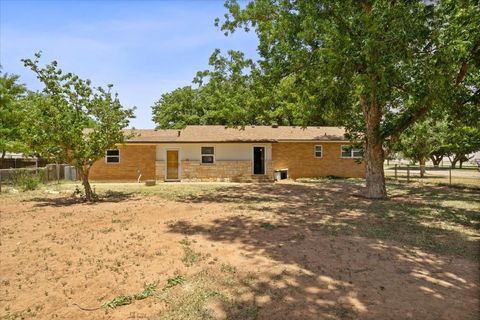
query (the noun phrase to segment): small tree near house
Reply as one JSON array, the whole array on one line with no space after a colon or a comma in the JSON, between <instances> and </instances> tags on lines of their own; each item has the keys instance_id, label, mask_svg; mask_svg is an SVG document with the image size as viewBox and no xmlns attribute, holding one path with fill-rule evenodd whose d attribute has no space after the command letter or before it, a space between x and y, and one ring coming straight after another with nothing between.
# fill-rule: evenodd
<instances>
[{"instance_id":1,"label":"small tree near house","mask_svg":"<svg viewBox=\"0 0 480 320\"><path fill-rule=\"evenodd\" d=\"M29 115L24 124L24 131L31 149L38 153L43 157L60 159L67 162L75 167L84 187L86 201L93 201L95 197L89 182L89 175L90 169L94 162L104 156L107 149L115 148L116 144L123 142L125 138L123 129L127 127L130 119L134 117L133 109L123 108L116 93L111 93L112 85L108 85L107 89L100 87L93 87L90 80L83 80L71 73L65 73L57 67L57 62L53 61L44 67L39 66L40 53L36 53L34 60L22 59L23 64L37 74L38 79L45 85L41 94L36 94L30 101L28 108Z\"/></svg>"}]
</instances>

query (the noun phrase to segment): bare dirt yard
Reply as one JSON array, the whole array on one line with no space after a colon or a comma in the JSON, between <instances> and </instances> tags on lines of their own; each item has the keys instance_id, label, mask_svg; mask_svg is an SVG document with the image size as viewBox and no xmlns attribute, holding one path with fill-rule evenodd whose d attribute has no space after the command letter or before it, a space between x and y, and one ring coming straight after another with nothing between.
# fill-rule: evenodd
<instances>
[{"instance_id":1,"label":"bare dirt yard","mask_svg":"<svg viewBox=\"0 0 480 320\"><path fill-rule=\"evenodd\" d=\"M95 184L95 189L102 197L101 201L90 205L71 197L75 184L48 185L37 191L0 194L0 317L6 319L479 319L480 191L472 189L452 189L447 187L389 184L390 200L373 201L362 198L363 182L356 180L305 180L266 184L171 183L148 187L136 184Z\"/></svg>"}]
</instances>

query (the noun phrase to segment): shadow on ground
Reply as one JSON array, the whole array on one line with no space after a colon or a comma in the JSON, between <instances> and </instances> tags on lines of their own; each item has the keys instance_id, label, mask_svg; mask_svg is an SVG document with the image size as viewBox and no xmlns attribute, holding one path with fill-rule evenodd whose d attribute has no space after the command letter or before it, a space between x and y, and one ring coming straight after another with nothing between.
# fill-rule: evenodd
<instances>
[{"instance_id":1,"label":"shadow on ground","mask_svg":"<svg viewBox=\"0 0 480 320\"><path fill-rule=\"evenodd\" d=\"M34 207L66 207L74 205L81 204L94 205L98 203L106 203L104 202L113 203L124 202L134 197L135 194L132 192L125 192L113 191L109 190L104 193L98 194L98 199L93 202L86 202L84 198L77 196L73 195L60 197L36 197L27 199L22 201L35 203Z\"/></svg>"},{"instance_id":2,"label":"shadow on ground","mask_svg":"<svg viewBox=\"0 0 480 320\"><path fill-rule=\"evenodd\" d=\"M314 183L265 185L259 184L226 187L215 193L185 197L179 201L190 203L219 203L233 206L235 214L217 219L207 224L197 224L186 221L179 221L170 225L170 232L188 235L201 235L210 240L220 243L240 243L245 256L253 261L266 256L284 269L258 270L267 277L253 284L245 283L254 294L254 298L245 300L234 309L227 307L227 319L244 319L242 311L256 308L260 319L476 319L480 311L478 303L478 262L479 192L460 192L438 187L419 190L396 187L391 200L373 201L357 197L363 192L356 184L332 181ZM440 202L445 199L457 201L461 199L471 203L473 207L453 208Z\"/></svg>"}]
</instances>

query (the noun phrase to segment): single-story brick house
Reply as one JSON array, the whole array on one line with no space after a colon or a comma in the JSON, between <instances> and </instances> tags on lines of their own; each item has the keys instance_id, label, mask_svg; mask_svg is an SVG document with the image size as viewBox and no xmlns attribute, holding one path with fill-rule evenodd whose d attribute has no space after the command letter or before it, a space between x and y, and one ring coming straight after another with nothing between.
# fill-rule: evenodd
<instances>
[{"instance_id":1,"label":"single-story brick house","mask_svg":"<svg viewBox=\"0 0 480 320\"><path fill-rule=\"evenodd\" d=\"M148 180L152 179L164 181L194 180L241 181L272 180L280 176L292 178L329 176L350 177L365 177L365 167L361 150L354 149L345 137L343 128L335 127L250 126L239 128L227 128L223 126L188 126L181 130L170 129L166 130L135 130L135 136L113 150L107 150L105 158L98 161L93 165L90 174L92 180Z\"/></svg>"}]
</instances>

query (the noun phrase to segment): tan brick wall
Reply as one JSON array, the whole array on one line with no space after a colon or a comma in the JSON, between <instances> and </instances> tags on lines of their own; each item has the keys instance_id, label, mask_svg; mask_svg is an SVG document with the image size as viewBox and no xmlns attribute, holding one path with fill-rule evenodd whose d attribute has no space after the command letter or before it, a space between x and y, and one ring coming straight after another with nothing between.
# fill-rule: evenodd
<instances>
[{"instance_id":1,"label":"tan brick wall","mask_svg":"<svg viewBox=\"0 0 480 320\"><path fill-rule=\"evenodd\" d=\"M142 174L141 180L155 179L156 165L155 161L156 155L156 145L130 145L124 145L117 147L120 151L120 163L116 164L106 164L104 158L99 159L91 168L90 179L95 180L134 180L136 181L140 173Z\"/></svg>"},{"instance_id":2,"label":"tan brick wall","mask_svg":"<svg viewBox=\"0 0 480 320\"><path fill-rule=\"evenodd\" d=\"M252 175L252 161L229 161L223 160L221 161L216 161L215 164L209 165L200 164L200 161L181 161L181 180L218 181L244 181L271 180L273 179L273 173L271 161L266 162L266 175Z\"/></svg>"},{"instance_id":3,"label":"tan brick wall","mask_svg":"<svg viewBox=\"0 0 480 320\"><path fill-rule=\"evenodd\" d=\"M354 159L347 159L341 158L341 146L349 143L335 143L291 142L289 143L276 143L272 144L272 150L273 168L276 169L288 168L289 177L294 179L304 177L338 176L341 177L365 177L365 167L364 162L360 163L356 163ZM322 158L315 158L314 153L314 145L323 145L323 154Z\"/></svg>"},{"instance_id":4,"label":"tan brick wall","mask_svg":"<svg viewBox=\"0 0 480 320\"><path fill-rule=\"evenodd\" d=\"M272 143L272 161L266 161L266 176L256 176L252 174L252 161L218 161L213 165L201 165L199 161L181 161L181 180L228 181L252 181L264 179L271 180L275 169L288 168L290 178L329 176L328 175L344 177L365 177L365 167L363 162L359 164L352 159L341 159L341 143L313 143L309 142L301 143ZM129 180L136 181L140 172L143 181L149 179L165 180L165 161L156 161L156 145L133 145L132 144L120 146L120 164L106 164L104 158L97 161L91 169L90 176L91 180ZM314 146L319 144L323 145L323 158L314 158Z\"/></svg>"}]
</instances>

